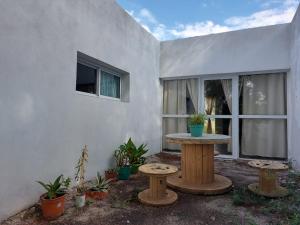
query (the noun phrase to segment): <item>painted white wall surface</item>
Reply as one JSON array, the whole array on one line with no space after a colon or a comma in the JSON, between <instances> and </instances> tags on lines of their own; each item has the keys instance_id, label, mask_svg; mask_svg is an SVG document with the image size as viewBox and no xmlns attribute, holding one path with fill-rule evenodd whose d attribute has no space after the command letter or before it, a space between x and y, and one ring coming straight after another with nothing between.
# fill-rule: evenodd
<instances>
[{"instance_id":1,"label":"painted white wall surface","mask_svg":"<svg viewBox=\"0 0 300 225\"><path fill-rule=\"evenodd\" d=\"M300 112L300 8L298 8L297 12L292 22L291 29L291 69L289 75L288 89L289 93L289 100L288 104L289 114L289 131L290 145L291 157L294 161L297 168L300 169L300 138L299 140L300 134L300 116L299 118Z\"/></svg>"},{"instance_id":2,"label":"painted white wall surface","mask_svg":"<svg viewBox=\"0 0 300 225\"><path fill-rule=\"evenodd\" d=\"M289 64L290 35L290 24L279 25L256 28L242 30L196 37L170 41L161 42L161 53L160 74L161 78L168 78L185 76L206 75L221 74L244 73L250 72L289 69Z\"/></svg>"},{"instance_id":3,"label":"painted white wall surface","mask_svg":"<svg viewBox=\"0 0 300 225\"><path fill-rule=\"evenodd\" d=\"M0 164L0 220L37 201L43 190L35 181L40 180L47 181L56 177L62 173L67 176L74 176L74 168L83 145L87 143L89 151L88 178L94 177L97 171L102 172L111 165L113 151L128 138L132 137L137 144L147 143L151 154L159 152L161 148L161 92L159 80L159 42L134 21L127 13L112 0L41 0L0 0L0 147L1 151ZM82 95L76 92L76 72L77 50L130 73L130 99L129 103Z\"/></svg>"}]
</instances>

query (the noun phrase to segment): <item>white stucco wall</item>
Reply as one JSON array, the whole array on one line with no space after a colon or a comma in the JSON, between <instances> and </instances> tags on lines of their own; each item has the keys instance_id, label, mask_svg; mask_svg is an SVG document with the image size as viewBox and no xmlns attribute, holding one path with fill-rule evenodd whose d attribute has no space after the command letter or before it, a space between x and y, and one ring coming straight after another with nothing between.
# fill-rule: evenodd
<instances>
[{"instance_id":1,"label":"white stucco wall","mask_svg":"<svg viewBox=\"0 0 300 225\"><path fill-rule=\"evenodd\" d=\"M290 94L289 103L288 101L289 109L289 118L290 126L289 133L290 143L291 157L296 165L297 168L300 169L300 138L299 140L300 134L300 116L299 118L300 112L300 8L299 8L292 22L291 29L291 69L289 75L290 77L288 90Z\"/></svg>"},{"instance_id":2,"label":"white stucco wall","mask_svg":"<svg viewBox=\"0 0 300 225\"><path fill-rule=\"evenodd\" d=\"M159 42L134 21L131 17L112 0L21 0L0 0L0 7L0 147L1 151L0 164L0 220L37 201L43 190L35 181L52 179L62 173L73 177L75 164L83 145L87 143L89 151L88 177L95 176L96 171L103 171L110 166L111 157L115 148L131 136L138 144L147 142L151 154L159 152L161 147L161 97L159 79ZM130 73L130 102L128 103L81 95L75 91L77 50Z\"/></svg>"},{"instance_id":3,"label":"white stucco wall","mask_svg":"<svg viewBox=\"0 0 300 225\"><path fill-rule=\"evenodd\" d=\"M289 51L290 47L289 43L290 25L288 24L279 25L242 30L183 39L172 41L166 41L161 43L161 61L160 66L161 78L165 78L187 76L220 74L243 73L251 72L288 69L289 67Z\"/></svg>"}]
</instances>

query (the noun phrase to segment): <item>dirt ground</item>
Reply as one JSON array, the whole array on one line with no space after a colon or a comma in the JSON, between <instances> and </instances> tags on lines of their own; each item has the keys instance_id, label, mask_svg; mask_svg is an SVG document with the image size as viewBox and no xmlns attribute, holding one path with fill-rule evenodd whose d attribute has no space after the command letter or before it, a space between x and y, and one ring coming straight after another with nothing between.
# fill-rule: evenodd
<instances>
[{"instance_id":1,"label":"dirt ground","mask_svg":"<svg viewBox=\"0 0 300 225\"><path fill-rule=\"evenodd\" d=\"M111 188L109 197L101 201L89 201L87 206L82 209L75 209L72 194L69 194L65 206L66 210L63 216L56 220L49 222L42 219L38 204L16 215L1 223L3 225L17 225L21 224L28 225L42 224L65 225L166 225L204 225L249 224L267 225L268 224L279 224L280 219L277 215L264 214L255 207L238 207L233 205L232 196L232 192L223 195L213 196L207 196L195 195L178 192L178 201L172 205L163 207L154 207L142 205L137 199L137 193L142 190L148 187L148 178L140 175L134 175L127 181L119 181L113 184ZM235 188L245 186L253 182L258 180L258 174L256 170L249 167L245 161L234 161L215 159L215 173L224 175L232 179ZM181 165L179 156L161 153L147 158L147 162L160 162L172 164L177 166ZM281 174L281 179L284 179L285 174Z\"/></svg>"}]
</instances>

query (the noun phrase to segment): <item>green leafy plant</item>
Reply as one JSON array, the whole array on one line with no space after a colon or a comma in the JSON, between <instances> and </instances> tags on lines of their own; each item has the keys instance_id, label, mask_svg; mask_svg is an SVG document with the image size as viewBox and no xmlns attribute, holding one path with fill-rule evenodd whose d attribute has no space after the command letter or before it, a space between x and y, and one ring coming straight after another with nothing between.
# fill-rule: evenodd
<instances>
[{"instance_id":1,"label":"green leafy plant","mask_svg":"<svg viewBox=\"0 0 300 225\"><path fill-rule=\"evenodd\" d=\"M202 113L198 113L200 114L195 114L190 117L189 120L189 125L204 125L204 123L207 118L206 114Z\"/></svg>"},{"instance_id":2,"label":"green leafy plant","mask_svg":"<svg viewBox=\"0 0 300 225\"><path fill-rule=\"evenodd\" d=\"M115 150L114 155L116 162L117 167L123 167L128 165L129 163L129 161L127 149L125 144L122 145L121 144L117 150Z\"/></svg>"},{"instance_id":3,"label":"green leafy plant","mask_svg":"<svg viewBox=\"0 0 300 225\"><path fill-rule=\"evenodd\" d=\"M86 190L86 186L85 188L84 182L85 178L86 164L88 161L88 150L86 144L82 150L80 157L75 168L76 169L75 178L77 185L76 189L78 194L83 194Z\"/></svg>"},{"instance_id":4,"label":"green leafy plant","mask_svg":"<svg viewBox=\"0 0 300 225\"><path fill-rule=\"evenodd\" d=\"M138 147L134 144L131 138L129 138L128 142L123 145L126 150L128 157L130 166L131 165L139 165L144 164L145 158L142 156L149 151L146 149L147 145L146 144L142 144Z\"/></svg>"},{"instance_id":5,"label":"green leafy plant","mask_svg":"<svg viewBox=\"0 0 300 225\"><path fill-rule=\"evenodd\" d=\"M68 188L70 185L71 180L70 178L64 179L63 175L58 176L53 183L49 181L48 183L45 183L41 181L37 181L40 185L44 187L44 188L47 192L46 193L48 199L54 199L65 194L66 193Z\"/></svg>"},{"instance_id":6,"label":"green leafy plant","mask_svg":"<svg viewBox=\"0 0 300 225\"><path fill-rule=\"evenodd\" d=\"M110 187L110 185L111 179L106 180L106 179L101 176L99 172L97 172L96 180L93 183L91 189L93 191L103 192L107 192L109 187Z\"/></svg>"}]
</instances>

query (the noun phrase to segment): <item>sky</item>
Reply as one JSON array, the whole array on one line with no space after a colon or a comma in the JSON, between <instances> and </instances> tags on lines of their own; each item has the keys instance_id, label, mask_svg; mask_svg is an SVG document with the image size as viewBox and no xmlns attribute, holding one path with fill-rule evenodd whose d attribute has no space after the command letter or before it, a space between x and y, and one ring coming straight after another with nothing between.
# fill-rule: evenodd
<instances>
[{"instance_id":1,"label":"sky","mask_svg":"<svg viewBox=\"0 0 300 225\"><path fill-rule=\"evenodd\" d=\"M116 0L120 5L138 22L149 32L153 34L158 40L169 40L210 34L263 26L286 23L291 22L299 4L300 0Z\"/></svg>"}]
</instances>

